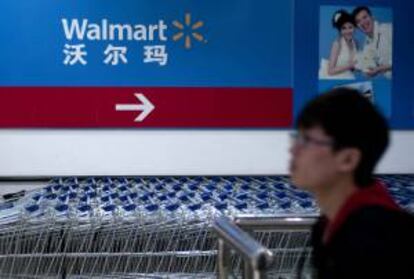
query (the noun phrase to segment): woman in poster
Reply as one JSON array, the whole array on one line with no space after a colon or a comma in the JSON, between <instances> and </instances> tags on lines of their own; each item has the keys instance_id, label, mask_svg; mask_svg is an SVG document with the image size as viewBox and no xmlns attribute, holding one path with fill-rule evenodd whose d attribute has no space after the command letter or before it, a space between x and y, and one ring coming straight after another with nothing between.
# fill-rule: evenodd
<instances>
[{"instance_id":1,"label":"woman in poster","mask_svg":"<svg viewBox=\"0 0 414 279\"><path fill-rule=\"evenodd\" d=\"M354 74L355 66L357 63L357 45L354 37L355 25L352 15L344 10L338 10L333 14L332 23L333 27L337 29L339 36L333 41L330 54L329 60L322 61L324 70L322 74L320 74L320 78L343 79L355 79Z\"/></svg>"}]
</instances>

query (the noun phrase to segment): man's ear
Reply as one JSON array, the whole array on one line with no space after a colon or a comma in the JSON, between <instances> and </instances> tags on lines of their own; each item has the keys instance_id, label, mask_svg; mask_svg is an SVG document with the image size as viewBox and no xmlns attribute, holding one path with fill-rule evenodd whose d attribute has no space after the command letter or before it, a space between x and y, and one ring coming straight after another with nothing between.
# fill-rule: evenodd
<instances>
[{"instance_id":1,"label":"man's ear","mask_svg":"<svg viewBox=\"0 0 414 279\"><path fill-rule=\"evenodd\" d=\"M361 160L361 151L356 148L344 148L344 149L338 152L337 157L339 170L345 172L352 172L356 169L359 164Z\"/></svg>"}]
</instances>

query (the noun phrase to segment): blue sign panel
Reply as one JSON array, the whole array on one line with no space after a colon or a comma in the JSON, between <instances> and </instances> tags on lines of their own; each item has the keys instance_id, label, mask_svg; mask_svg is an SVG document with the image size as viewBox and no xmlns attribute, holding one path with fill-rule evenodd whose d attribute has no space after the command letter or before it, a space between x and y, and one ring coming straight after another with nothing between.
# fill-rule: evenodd
<instances>
[{"instance_id":1,"label":"blue sign panel","mask_svg":"<svg viewBox=\"0 0 414 279\"><path fill-rule=\"evenodd\" d=\"M90 0L66 0L62 1L48 0L26 1L5 0L0 2L0 23L4 43L0 45L1 64L0 69L0 85L6 86L213 86L262 87L292 87L292 35L293 1L207 0L198 1L188 0L124 0L112 1Z\"/></svg>"},{"instance_id":2,"label":"blue sign panel","mask_svg":"<svg viewBox=\"0 0 414 279\"><path fill-rule=\"evenodd\" d=\"M261 127L288 127L291 122L291 106L283 116L283 126L270 125L285 104L290 104L293 96L293 111L296 115L306 101L323 91L336 86L354 86L367 92L388 118L394 129L414 129L414 87L412 83L413 47L414 30L411 26L411 12L414 6L411 1L373 0L321 0L317 1L299 0L262 1L244 0L125 0L113 1L91 0L49 0L23 1L5 0L0 2L1 11L0 26L3 42L0 46L0 85L3 105L8 108L14 107L5 101L16 100L15 107L19 107L20 102L16 92L25 92L26 87L55 87L44 96L52 96L63 87L78 88L93 88L96 99L101 87L112 88L116 94L119 87L132 88L126 94L134 100L134 94L144 94L147 99L156 99L158 103L151 117L160 117L157 113L172 115L167 111L161 111L160 102L166 102L160 96L173 92L179 95L178 99L187 100L189 95L184 96L178 88L195 88L185 94L196 94L199 88L212 89L206 98L212 102L204 102L199 106L208 112L208 120L223 114L216 111L216 90L220 88L248 88L255 92L262 92L266 98L253 100L248 93L242 101L237 96L234 100L235 112L245 112L244 105L254 101L265 105L269 96L266 89L271 88L274 100L279 100L280 94L286 94L270 113L262 113L258 105L257 116ZM360 4L370 7L376 20L382 24L392 25L392 69L369 76L370 63L355 63L352 68L326 75L324 66L330 59L333 42L337 39L338 33L331 25L332 14L340 8L350 12ZM363 52L366 36L357 27L354 33L359 49ZM248 114L228 116L239 120L235 126L240 127L254 116ZM119 96L114 94L106 109L111 112ZM158 91L151 91L151 96L134 88L162 88ZM223 127L220 119L206 125L213 127ZM181 109L177 114L177 121L168 125L179 126ZM5 116L3 125L16 125ZM19 126L25 127L26 118L19 119ZM106 126L99 118L93 125ZM20 88L11 94L7 87ZM73 116L69 110L65 116L70 120ZM34 108L28 115L40 113ZM80 121L74 125L89 126ZM31 128L39 123L33 119ZM70 95L76 91L63 91ZM373 58L374 63L384 65ZM91 105L97 101L91 99Z\"/></svg>"}]
</instances>

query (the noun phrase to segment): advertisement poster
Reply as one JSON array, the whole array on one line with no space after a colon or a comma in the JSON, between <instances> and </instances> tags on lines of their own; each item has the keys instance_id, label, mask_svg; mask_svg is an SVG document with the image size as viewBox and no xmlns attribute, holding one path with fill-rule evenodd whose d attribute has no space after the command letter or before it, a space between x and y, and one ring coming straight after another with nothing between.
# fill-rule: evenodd
<instances>
[{"instance_id":1,"label":"advertisement poster","mask_svg":"<svg viewBox=\"0 0 414 279\"><path fill-rule=\"evenodd\" d=\"M393 13L391 8L372 6L321 5L320 9L319 38L319 67L318 71L319 87L319 93L337 87L347 87L357 89L370 100L390 119L392 112L392 94L393 72L393 39Z\"/></svg>"}]
</instances>

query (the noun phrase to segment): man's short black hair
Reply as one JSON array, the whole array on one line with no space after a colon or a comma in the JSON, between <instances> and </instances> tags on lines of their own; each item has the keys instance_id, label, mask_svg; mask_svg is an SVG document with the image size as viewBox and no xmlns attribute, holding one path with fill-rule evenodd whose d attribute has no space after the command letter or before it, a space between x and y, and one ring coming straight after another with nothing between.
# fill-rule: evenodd
<instances>
[{"instance_id":1,"label":"man's short black hair","mask_svg":"<svg viewBox=\"0 0 414 279\"><path fill-rule=\"evenodd\" d=\"M359 6L357 7L353 10L352 15L355 21L357 15L362 11L366 11L371 17L372 15L371 10L366 6Z\"/></svg>"},{"instance_id":2,"label":"man's short black hair","mask_svg":"<svg viewBox=\"0 0 414 279\"><path fill-rule=\"evenodd\" d=\"M361 153L361 159L354 173L354 180L358 187L364 187L370 185L373 181L372 175L375 167L388 145L389 141L389 134L387 121L371 102L358 91L353 89L345 88L336 88L317 97L308 103L300 113L296 122L296 128L303 129L308 129L316 127L322 128L326 134L332 138L334 142L333 150L336 151L349 147L357 148Z\"/></svg>"}]
</instances>

